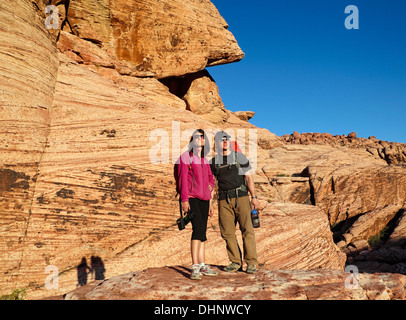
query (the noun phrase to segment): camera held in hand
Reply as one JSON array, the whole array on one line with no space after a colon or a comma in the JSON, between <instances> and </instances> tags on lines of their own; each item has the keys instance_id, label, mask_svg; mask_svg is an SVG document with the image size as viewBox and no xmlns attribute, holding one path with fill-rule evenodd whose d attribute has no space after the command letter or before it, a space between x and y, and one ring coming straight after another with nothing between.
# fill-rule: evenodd
<instances>
[{"instance_id":1,"label":"camera held in hand","mask_svg":"<svg viewBox=\"0 0 406 320\"><path fill-rule=\"evenodd\" d=\"M194 216L194 212L193 211L189 211L186 215L187 216L179 218L176 222L178 226L179 230L181 230L185 229L185 226L192 220Z\"/></svg>"}]
</instances>

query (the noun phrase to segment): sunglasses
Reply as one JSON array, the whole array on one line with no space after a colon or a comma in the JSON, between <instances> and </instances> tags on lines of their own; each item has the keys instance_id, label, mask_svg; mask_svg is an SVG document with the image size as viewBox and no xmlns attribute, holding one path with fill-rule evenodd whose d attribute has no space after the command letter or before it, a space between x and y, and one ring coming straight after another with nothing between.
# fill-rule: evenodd
<instances>
[{"instance_id":1,"label":"sunglasses","mask_svg":"<svg viewBox=\"0 0 406 320\"><path fill-rule=\"evenodd\" d=\"M195 135L194 134L193 139L198 139L198 138L202 139L206 139L205 138L203 134L201 135Z\"/></svg>"}]
</instances>

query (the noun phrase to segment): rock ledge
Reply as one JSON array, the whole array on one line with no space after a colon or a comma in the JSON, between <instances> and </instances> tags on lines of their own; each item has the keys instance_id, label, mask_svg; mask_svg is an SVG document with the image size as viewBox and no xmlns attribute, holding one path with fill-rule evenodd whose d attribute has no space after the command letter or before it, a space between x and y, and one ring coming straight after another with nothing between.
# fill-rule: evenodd
<instances>
[{"instance_id":1,"label":"rock ledge","mask_svg":"<svg viewBox=\"0 0 406 320\"><path fill-rule=\"evenodd\" d=\"M68 300L197 300L324 300L391 300L406 299L406 276L395 274L359 274L359 288L347 289L352 274L339 271L321 269L313 270L261 270L251 276L244 272L228 273L221 271L219 266L212 267L220 273L217 277L204 277L199 281L189 279L189 269L182 266L168 266L160 268L153 268L138 272L133 272L118 276L102 281L95 281L70 292L58 298Z\"/></svg>"}]
</instances>

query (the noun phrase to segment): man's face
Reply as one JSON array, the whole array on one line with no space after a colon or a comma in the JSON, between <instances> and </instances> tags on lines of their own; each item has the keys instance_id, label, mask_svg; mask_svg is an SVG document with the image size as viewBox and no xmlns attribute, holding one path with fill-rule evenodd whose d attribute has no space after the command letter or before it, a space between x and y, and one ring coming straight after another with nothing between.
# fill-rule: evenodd
<instances>
[{"instance_id":1,"label":"man's face","mask_svg":"<svg viewBox=\"0 0 406 320\"><path fill-rule=\"evenodd\" d=\"M227 137L223 137L221 141L223 150L227 150L229 146L229 141Z\"/></svg>"}]
</instances>

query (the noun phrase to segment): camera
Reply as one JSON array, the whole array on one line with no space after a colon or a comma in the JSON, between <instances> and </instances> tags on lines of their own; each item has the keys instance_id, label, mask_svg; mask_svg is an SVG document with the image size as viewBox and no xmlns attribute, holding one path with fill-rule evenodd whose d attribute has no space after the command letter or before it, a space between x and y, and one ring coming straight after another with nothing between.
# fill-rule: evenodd
<instances>
[{"instance_id":1,"label":"camera","mask_svg":"<svg viewBox=\"0 0 406 320\"><path fill-rule=\"evenodd\" d=\"M185 217L183 217L179 218L176 222L178 226L178 229L181 230L185 229L185 226L192 220L194 216L194 212L193 211L189 211Z\"/></svg>"}]
</instances>

